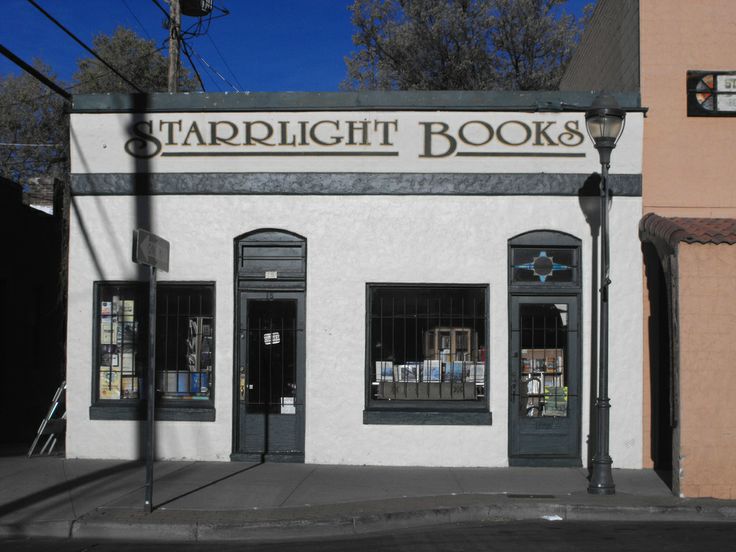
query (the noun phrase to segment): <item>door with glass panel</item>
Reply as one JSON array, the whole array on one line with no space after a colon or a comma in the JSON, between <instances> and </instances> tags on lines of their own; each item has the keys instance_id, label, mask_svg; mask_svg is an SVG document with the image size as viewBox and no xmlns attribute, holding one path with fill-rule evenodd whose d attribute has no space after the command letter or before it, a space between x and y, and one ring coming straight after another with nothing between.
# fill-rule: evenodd
<instances>
[{"instance_id":1,"label":"door with glass panel","mask_svg":"<svg viewBox=\"0 0 736 552\"><path fill-rule=\"evenodd\" d=\"M511 465L544 466L581 466L580 445L580 387L581 373L579 343L579 296L538 296L511 296L510 319L511 338L509 386L509 453Z\"/></svg>"},{"instance_id":2,"label":"door with glass panel","mask_svg":"<svg viewBox=\"0 0 736 552\"><path fill-rule=\"evenodd\" d=\"M280 291L244 292L240 293L239 329L240 333L238 387L239 422L238 427L239 453L247 459L258 461L304 461L304 293Z\"/></svg>"}]
</instances>

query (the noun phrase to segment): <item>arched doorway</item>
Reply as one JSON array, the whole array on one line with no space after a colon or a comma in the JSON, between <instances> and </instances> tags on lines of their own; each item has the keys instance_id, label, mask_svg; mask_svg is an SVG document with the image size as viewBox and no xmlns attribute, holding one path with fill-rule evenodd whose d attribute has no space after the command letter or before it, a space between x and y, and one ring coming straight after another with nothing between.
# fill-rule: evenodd
<instances>
[{"instance_id":1,"label":"arched doorway","mask_svg":"<svg viewBox=\"0 0 736 552\"><path fill-rule=\"evenodd\" d=\"M236 283L236 333L233 459L249 461L304 462L305 312L306 269L306 239L284 230L261 229L235 239Z\"/></svg>"},{"instance_id":2,"label":"arched doorway","mask_svg":"<svg viewBox=\"0 0 736 552\"><path fill-rule=\"evenodd\" d=\"M581 371L580 303L581 289L580 266L580 240L565 233L541 230L524 233L509 240L509 319L510 333L509 372L509 464L519 466L580 466L581 402Z\"/></svg>"}]
</instances>

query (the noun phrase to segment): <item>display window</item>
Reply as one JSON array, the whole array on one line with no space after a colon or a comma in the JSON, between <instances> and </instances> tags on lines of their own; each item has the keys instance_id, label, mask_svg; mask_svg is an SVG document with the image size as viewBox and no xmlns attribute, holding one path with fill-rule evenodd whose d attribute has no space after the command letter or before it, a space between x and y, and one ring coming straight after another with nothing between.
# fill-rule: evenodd
<instances>
[{"instance_id":1,"label":"display window","mask_svg":"<svg viewBox=\"0 0 736 552\"><path fill-rule=\"evenodd\" d=\"M164 408L211 408L214 373L214 284L172 283L157 284L156 310L155 387L157 404ZM132 413L145 397L148 356L149 290L147 284L134 282L112 283L102 282L95 285L95 321L96 335L94 343L94 395L93 406L101 408L127 405Z\"/></svg>"},{"instance_id":2,"label":"display window","mask_svg":"<svg viewBox=\"0 0 736 552\"><path fill-rule=\"evenodd\" d=\"M368 408L394 408L426 410L439 407L444 410L485 407L487 391L487 285L397 285L368 284Z\"/></svg>"}]
</instances>

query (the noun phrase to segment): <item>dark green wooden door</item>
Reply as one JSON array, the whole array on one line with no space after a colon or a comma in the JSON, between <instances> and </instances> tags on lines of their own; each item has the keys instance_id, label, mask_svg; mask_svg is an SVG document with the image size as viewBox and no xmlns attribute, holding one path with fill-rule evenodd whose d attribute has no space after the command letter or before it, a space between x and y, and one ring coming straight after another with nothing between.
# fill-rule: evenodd
<instances>
[{"instance_id":1,"label":"dark green wooden door","mask_svg":"<svg viewBox=\"0 0 736 552\"><path fill-rule=\"evenodd\" d=\"M243 459L258 461L282 461L303 462L304 458L304 293L280 291L250 292L240 292L239 319L240 343L239 349L238 400L238 434L239 454Z\"/></svg>"},{"instance_id":2,"label":"dark green wooden door","mask_svg":"<svg viewBox=\"0 0 736 552\"><path fill-rule=\"evenodd\" d=\"M580 466L581 403L580 399L581 377L579 324L579 296L541 296L511 296L510 325L511 337L509 375L509 456L511 465L542 466Z\"/></svg>"}]
</instances>

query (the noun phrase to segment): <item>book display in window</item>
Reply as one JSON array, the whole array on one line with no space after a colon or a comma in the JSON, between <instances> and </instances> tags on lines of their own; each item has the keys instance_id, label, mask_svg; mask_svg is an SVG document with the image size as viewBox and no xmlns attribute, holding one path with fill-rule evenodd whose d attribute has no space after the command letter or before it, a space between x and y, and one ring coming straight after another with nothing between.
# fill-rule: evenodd
<instances>
[{"instance_id":1,"label":"book display in window","mask_svg":"<svg viewBox=\"0 0 736 552\"><path fill-rule=\"evenodd\" d=\"M479 401L485 399L486 367L486 313L485 289L480 286L427 286L375 285L370 291L370 339L372 343L370 371L371 399L378 401Z\"/></svg>"},{"instance_id":2,"label":"book display in window","mask_svg":"<svg viewBox=\"0 0 736 552\"><path fill-rule=\"evenodd\" d=\"M475 399L482 395L485 382L485 362L425 360L420 362L412 362L401 364L383 361L376 362L376 383L378 398L397 400L403 399L410 400L462 400Z\"/></svg>"},{"instance_id":3,"label":"book display in window","mask_svg":"<svg viewBox=\"0 0 736 552\"><path fill-rule=\"evenodd\" d=\"M166 338L181 346L182 355L177 354L174 358L182 358L183 362L179 365L169 362L164 365L164 369L157 373L157 389L164 399L189 400L205 400L210 398L210 387L212 368L213 334L213 319L209 317L191 316L178 319L184 331L179 334L169 331ZM173 324L174 330L178 326Z\"/></svg>"},{"instance_id":4,"label":"book display in window","mask_svg":"<svg viewBox=\"0 0 736 552\"><path fill-rule=\"evenodd\" d=\"M198 407L211 408L214 365L214 286L210 284L188 284L162 282L158 284L156 312L155 387L160 406L166 408L187 404L190 408L196 400ZM120 403L115 407L132 407L144 397L148 360L148 288L145 282L96 283L95 314L94 373L95 405L105 408Z\"/></svg>"},{"instance_id":5,"label":"book display in window","mask_svg":"<svg viewBox=\"0 0 736 552\"><path fill-rule=\"evenodd\" d=\"M99 383L98 396L100 400L139 399L140 383L135 364L135 354L137 343L137 323L135 319L135 303L133 299L121 298L118 294L102 299L111 299L100 301L100 310L99 343L97 349L99 368Z\"/></svg>"},{"instance_id":6,"label":"book display in window","mask_svg":"<svg viewBox=\"0 0 736 552\"><path fill-rule=\"evenodd\" d=\"M567 388L564 384L565 378L564 348L530 348L521 350L520 362L521 378L521 401L522 415L531 417L544 416L567 416Z\"/></svg>"}]
</instances>

